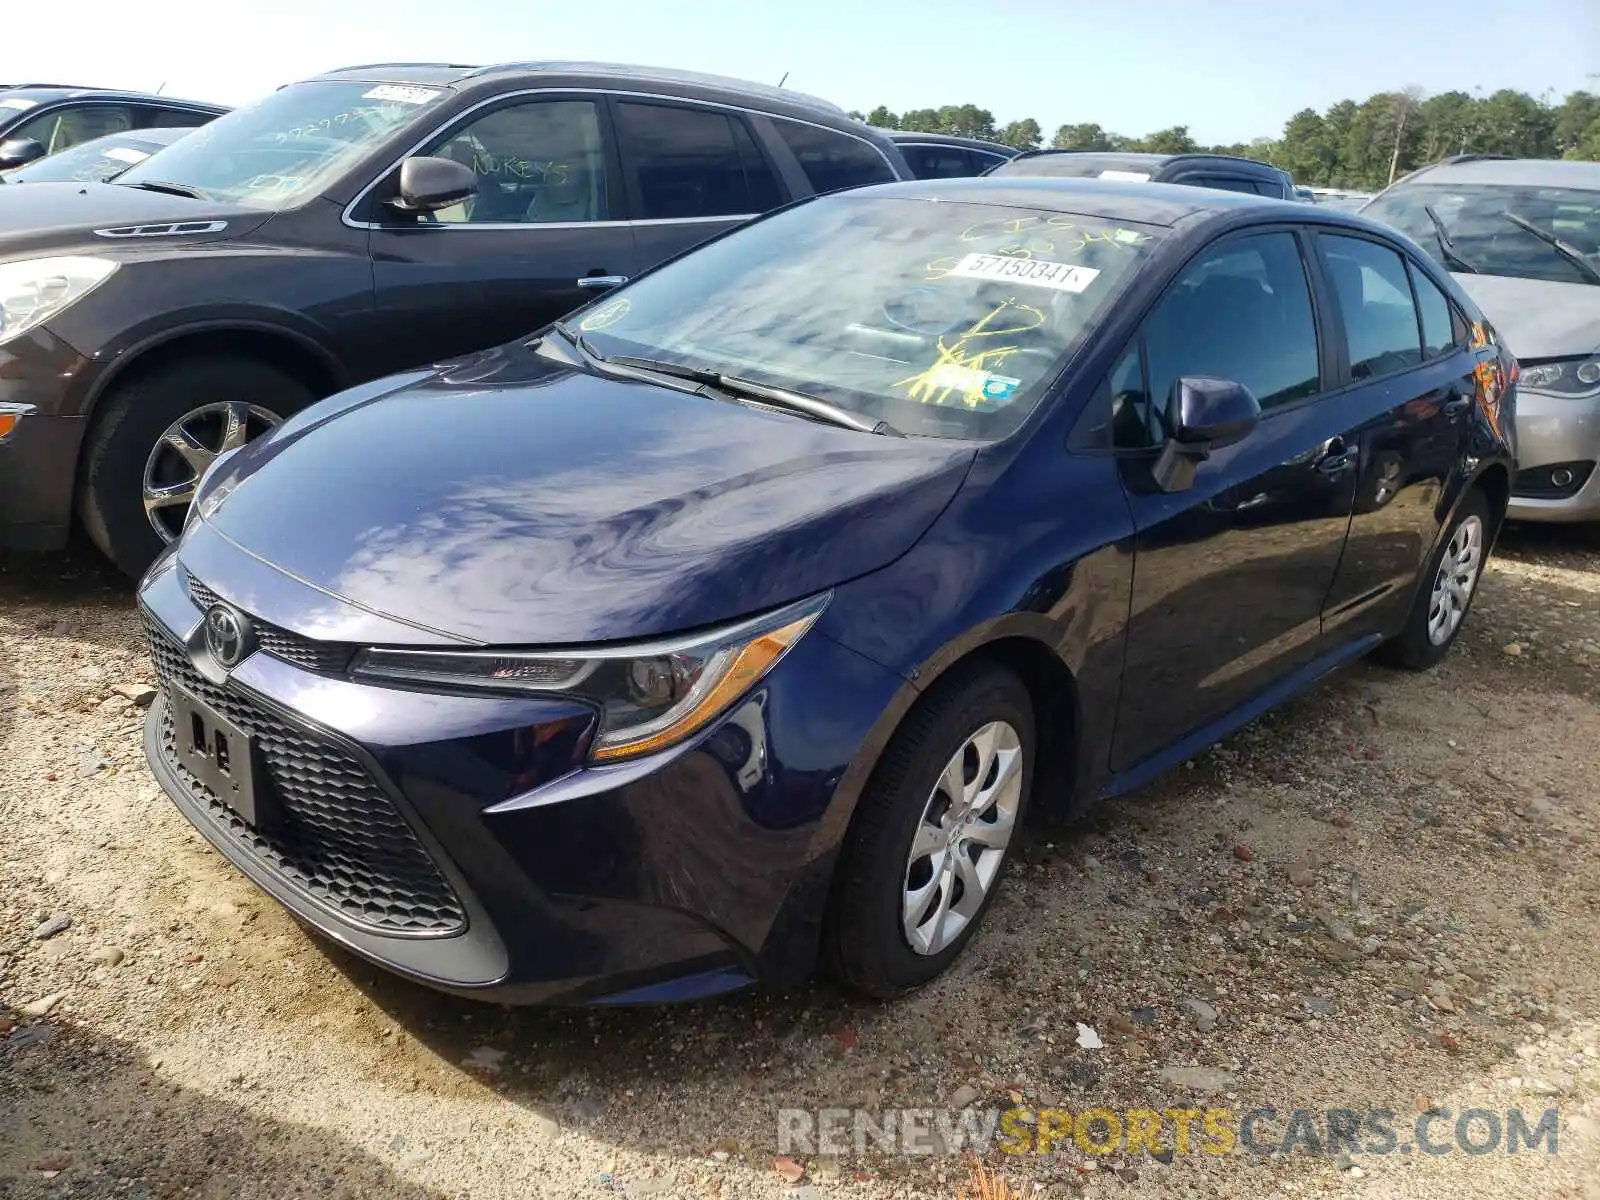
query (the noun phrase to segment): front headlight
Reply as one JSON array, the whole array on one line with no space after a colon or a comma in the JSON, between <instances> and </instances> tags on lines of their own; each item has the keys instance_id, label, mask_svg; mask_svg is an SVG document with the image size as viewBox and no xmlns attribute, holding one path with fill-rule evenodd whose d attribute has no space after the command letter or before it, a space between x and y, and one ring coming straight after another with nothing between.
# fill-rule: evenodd
<instances>
[{"instance_id":1,"label":"front headlight","mask_svg":"<svg viewBox=\"0 0 1600 1200\"><path fill-rule=\"evenodd\" d=\"M601 709L600 731L589 754L595 762L611 762L667 748L706 726L773 668L820 616L829 597L825 594L733 626L662 642L541 653L368 649L357 656L351 673L376 682L419 684L536 695L565 694L589 700Z\"/></svg>"},{"instance_id":2,"label":"front headlight","mask_svg":"<svg viewBox=\"0 0 1600 1200\"><path fill-rule=\"evenodd\" d=\"M115 272L118 264L109 260L90 257L52 257L0 263L0 345L10 341L53 317L77 301Z\"/></svg>"},{"instance_id":3,"label":"front headlight","mask_svg":"<svg viewBox=\"0 0 1600 1200\"><path fill-rule=\"evenodd\" d=\"M1519 381L1521 390L1574 398L1579 398L1600 394L1600 355L1540 363L1533 366L1522 364Z\"/></svg>"}]
</instances>

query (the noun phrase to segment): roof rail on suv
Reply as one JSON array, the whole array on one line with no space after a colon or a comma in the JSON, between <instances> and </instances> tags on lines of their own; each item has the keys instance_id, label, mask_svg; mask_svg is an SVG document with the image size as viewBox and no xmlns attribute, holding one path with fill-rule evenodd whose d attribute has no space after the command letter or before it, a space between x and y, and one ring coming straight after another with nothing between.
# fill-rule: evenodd
<instances>
[{"instance_id":1,"label":"roof rail on suv","mask_svg":"<svg viewBox=\"0 0 1600 1200\"><path fill-rule=\"evenodd\" d=\"M384 62L365 63L332 68L325 74L335 74L344 72L382 68L434 68L455 69L470 71L477 69L477 64L467 64L443 62L398 62L388 61Z\"/></svg>"},{"instance_id":2,"label":"roof rail on suv","mask_svg":"<svg viewBox=\"0 0 1600 1200\"><path fill-rule=\"evenodd\" d=\"M831 101L806 93L734 77L677 69L580 60L537 60L501 63L479 67L469 72L472 78L495 73L538 70L556 70L661 80L718 87L785 101L792 104L811 107L838 116L846 115L845 110Z\"/></svg>"}]
</instances>

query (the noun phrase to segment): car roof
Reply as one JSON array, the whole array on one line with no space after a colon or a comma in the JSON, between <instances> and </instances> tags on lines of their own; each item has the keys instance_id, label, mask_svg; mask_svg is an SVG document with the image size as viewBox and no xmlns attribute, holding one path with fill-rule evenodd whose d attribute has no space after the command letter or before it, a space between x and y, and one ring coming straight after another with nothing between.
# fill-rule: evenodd
<instances>
[{"instance_id":1,"label":"car roof","mask_svg":"<svg viewBox=\"0 0 1600 1200\"><path fill-rule=\"evenodd\" d=\"M1600 189L1600 163L1586 161L1491 158L1475 158L1468 156L1423 168L1408 177L1407 183L1467 183Z\"/></svg>"},{"instance_id":2,"label":"car roof","mask_svg":"<svg viewBox=\"0 0 1600 1200\"><path fill-rule=\"evenodd\" d=\"M438 86L469 87L485 81L536 81L551 77L582 77L605 81L626 80L705 89L796 109L809 109L836 119L849 119L844 109L830 101L793 90L720 75L651 66L576 60L541 60L482 65L442 63L375 63L340 68L314 77L318 79L352 78L382 82L409 83Z\"/></svg>"},{"instance_id":3,"label":"car roof","mask_svg":"<svg viewBox=\"0 0 1600 1200\"><path fill-rule=\"evenodd\" d=\"M918 144L947 145L979 149L1012 157L1020 153L1016 148L987 139L920 131L886 129L874 126L876 131L898 144Z\"/></svg>"},{"instance_id":4,"label":"car roof","mask_svg":"<svg viewBox=\"0 0 1600 1200\"><path fill-rule=\"evenodd\" d=\"M1182 185L1163 184L1153 187L1148 183L1080 177L1010 176L991 175L973 178L951 178L887 183L853 190L850 195L868 194L1032 209L1171 226L1196 216L1242 209L1269 208L1301 221L1315 206L1248 194Z\"/></svg>"},{"instance_id":5,"label":"car roof","mask_svg":"<svg viewBox=\"0 0 1600 1200\"><path fill-rule=\"evenodd\" d=\"M105 100L163 104L194 108L222 114L230 110L225 106L207 102L186 100L150 93L106 88L51 84L19 84L0 90L0 99L26 99L41 104L67 99L89 98Z\"/></svg>"},{"instance_id":6,"label":"car roof","mask_svg":"<svg viewBox=\"0 0 1600 1200\"><path fill-rule=\"evenodd\" d=\"M1226 164L1236 169L1242 168L1249 173L1279 178L1285 174L1281 169L1269 163L1240 156L1203 153L1163 154L1147 152L1115 151L1073 151L1046 148L1017 155L1013 161L1053 158L1068 159L1085 163L1093 162L1111 169L1146 169L1152 174L1178 163L1207 163Z\"/></svg>"}]
</instances>

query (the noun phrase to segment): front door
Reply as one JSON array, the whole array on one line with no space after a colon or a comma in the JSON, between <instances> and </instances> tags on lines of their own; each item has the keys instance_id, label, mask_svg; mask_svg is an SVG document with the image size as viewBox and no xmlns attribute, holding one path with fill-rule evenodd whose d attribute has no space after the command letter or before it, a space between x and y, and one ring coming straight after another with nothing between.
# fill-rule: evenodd
<instances>
[{"instance_id":1,"label":"front door","mask_svg":"<svg viewBox=\"0 0 1600 1200\"><path fill-rule=\"evenodd\" d=\"M1122 771L1244 705L1275 680L1307 663L1319 653L1320 613L1344 546L1357 471L1342 437L1348 423L1337 405L1322 402L1330 360L1320 342L1302 239L1286 229L1224 238L1195 257L1160 303L1112 376L1114 438L1137 534L1125 677L1110 766ZM1150 468L1166 436L1165 406L1175 379L1206 375L1245 384L1257 398L1264 414L1255 432L1200 464L1190 488L1170 493L1155 486Z\"/></svg>"},{"instance_id":2,"label":"front door","mask_svg":"<svg viewBox=\"0 0 1600 1200\"><path fill-rule=\"evenodd\" d=\"M555 95L517 99L469 114L419 153L451 158L471 167L479 179L477 196L419 220L380 206L374 210L370 244L379 323L392 354L391 369L419 365L508 342L570 312L637 269L633 232L626 220L615 157L607 145L605 108L599 98Z\"/></svg>"}]
</instances>

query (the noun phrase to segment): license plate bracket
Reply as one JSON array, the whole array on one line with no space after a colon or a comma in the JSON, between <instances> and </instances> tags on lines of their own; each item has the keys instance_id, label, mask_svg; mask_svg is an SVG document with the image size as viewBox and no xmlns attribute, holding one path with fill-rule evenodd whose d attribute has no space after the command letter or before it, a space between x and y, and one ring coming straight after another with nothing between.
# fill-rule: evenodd
<instances>
[{"instance_id":1,"label":"license plate bracket","mask_svg":"<svg viewBox=\"0 0 1600 1200\"><path fill-rule=\"evenodd\" d=\"M250 827L258 829L270 827L277 815L273 796L262 786L258 750L252 738L237 726L189 694L174 689L171 701L176 756L179 763Z\"/></svg>"}]
</instances>

